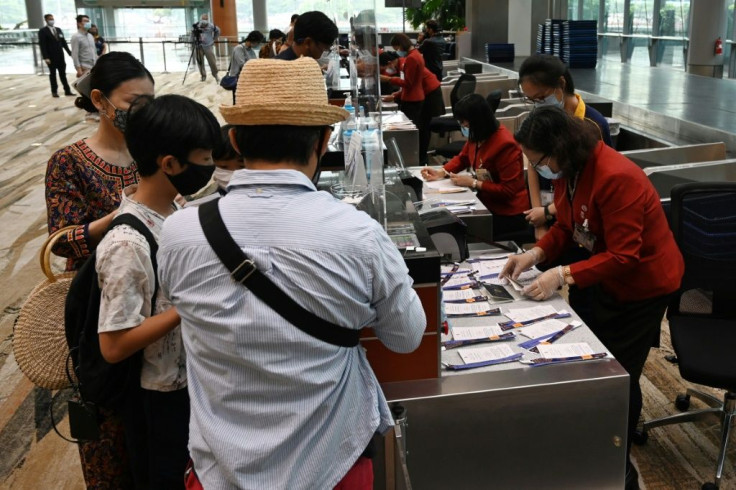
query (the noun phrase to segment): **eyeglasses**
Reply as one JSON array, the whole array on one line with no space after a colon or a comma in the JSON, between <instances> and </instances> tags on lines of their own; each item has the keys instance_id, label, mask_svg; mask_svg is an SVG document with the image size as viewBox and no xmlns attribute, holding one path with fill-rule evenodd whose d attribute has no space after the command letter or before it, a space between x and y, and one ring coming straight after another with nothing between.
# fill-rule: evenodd
<instances>
[{"instance_id":1,"label":"eyeglasses","mask_svg":"<svg viewBox=\"0 0 736 490\"><path fill-rule=\"evenodd\" d=\"M535 162L530 162L531 165L533 169L536 169L542 162L546 157L547 159L551 156L550 155L544 154L542 157Z\"/></svg>"},{"instance_id":2,"label":"eyeglasses","mask_svg":"<svg viewBox=\"0 0 736 490\"><path fill-rule=\"evenodd\" d=\"M533 97L523 96L522 101L523 103L528 104L538 104L544 102L547 96L541 96Z\"/></svg>"}]
</instances>

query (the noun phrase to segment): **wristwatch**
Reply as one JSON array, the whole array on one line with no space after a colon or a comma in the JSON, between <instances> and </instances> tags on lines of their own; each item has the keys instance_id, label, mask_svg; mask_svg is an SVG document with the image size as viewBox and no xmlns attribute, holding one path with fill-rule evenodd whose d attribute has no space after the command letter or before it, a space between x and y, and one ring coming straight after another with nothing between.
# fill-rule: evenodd
<instances>
[{"instance_id":1,"label":"wristwatch","mask_svg":"<svg viewBox=\"0 0 736 490\"><path fill-rule=\"evenodd\" d=\"M563 268L563 272L564 282L567 284L575 284L575 282L571 274L571 271L569 266L564 266Z\"/></svg>"},{"instance_id":2,"label":"wristwatch","mask_svg":"<svg viewBox=\"0 0 736 490\"><path fill-rule=\"evenodd\" d=\"M555 218L554 217L549 211L549 204L547 204L543 206L545 219L547 222L551 221Z\"/></svg>"}]
</instances>

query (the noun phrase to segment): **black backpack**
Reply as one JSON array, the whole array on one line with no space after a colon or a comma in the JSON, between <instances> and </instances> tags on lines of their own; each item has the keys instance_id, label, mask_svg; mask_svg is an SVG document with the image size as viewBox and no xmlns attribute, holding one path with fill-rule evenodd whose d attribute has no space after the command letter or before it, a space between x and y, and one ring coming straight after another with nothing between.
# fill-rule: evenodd
<instances>
[{"instance_id":1,"label":"black backpack","mask_svg":"<svg viewBox=\"0 0 736 490\"><path fill-rule=\"evenodd\" d=\"M80 396L84 402L90 402L102 407L113 408L118 407L132 389L140 387L140 380L142 360L142 350L119 363L109 364L102 356L99 345L98 322L101 295L96 268L96 253L93 252L76 274L70 286L65 302L65 333L74 371L77 377ZM115 218L106 232L119 225L128 225L145 237L150 247L153 269L156 276L152 302L151 312L155 312L155 302L158 286L156 254L158 245L149 228L132 214L122 214Z\"/></svg>"}]
</instances>

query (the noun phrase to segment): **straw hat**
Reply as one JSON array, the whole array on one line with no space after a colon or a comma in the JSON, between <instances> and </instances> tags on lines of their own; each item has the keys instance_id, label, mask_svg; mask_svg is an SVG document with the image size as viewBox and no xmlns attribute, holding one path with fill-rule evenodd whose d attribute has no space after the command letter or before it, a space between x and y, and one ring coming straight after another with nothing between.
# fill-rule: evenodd
<instances>
[{"instance_id":1,"label":"straw hat","mask_svg":"<svg viewBox=\"0 0 736 490\"><path fill-rule=\"evenodd\" d=\"M48 278L35 287L22 307L14 327L13 344L13 352L17 363L21 370L35 385L49 389L60 389L71 385L66 373L69 350L67 344L64 325L64 313L65 301L74 273L63 273L56 276L50 269L50 251L57 239L75 227L71 226L62 228L50 236L42 246L40 253L41 267ZM73 370L70 366L70 373L73 377Z\"/></svg>"},{"instance_id":2,"label":"straw hat","mask_svg":"<svg viewBox=\"0 0 736 490\"><path fill-rule=\"evenodd\" d=\"M349 112L339 107L328 104L325 81L320 67L314 59L306 57L291 61L276 59L255 59L247 61L239 77L236 93L236 101L234 105L220 105L220 112L228 123L236 125L283 125L306 126L326 126L347 119Z\"/></svg>"}]
</instances>

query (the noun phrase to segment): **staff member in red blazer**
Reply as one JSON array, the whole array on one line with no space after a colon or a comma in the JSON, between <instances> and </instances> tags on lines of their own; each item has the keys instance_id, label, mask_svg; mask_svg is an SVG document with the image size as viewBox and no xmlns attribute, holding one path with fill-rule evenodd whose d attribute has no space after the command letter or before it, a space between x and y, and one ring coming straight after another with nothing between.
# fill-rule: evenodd
<instances>
[{"instance_id":1,"label":"staff member in red blazer","mask_svg":"<svg viewBox=\"0 0 736 490\"><path fill-rule=\"evenodd\" d=\"M503 240L505 235L529 229L523 211L528 209L529 201L524 176L522 151L507 129L499 124L485 98L478 94L470 94L455 104L454 115L461 126L461 131L468 140L460 153L448 162L440 169L426 168L422 169L422 176L427 180L436 180L450 176L454 185L469 188L477 191L479 199L493 215L494 240ZM470 169L471 175L455 175L466 168Z\"/></svg>"},{"instance_id":2,"label":"staff member in red blazer","mask_svg":"<svg viewBox=\"0 0 736 490\"><path fill-rule=\"evenodd\" d=\"M422 55L413 45L411 40L405 34L397 34L391 38L391 45L398 55L405 58L402 70L403 78L397 76L393 77L388 81L393 85L401 88L401 97L400 110L420 129L420 116L425 97L422 85L423 72L425 68L425 63Z\"/></svg>"},{"instance_id":3,"label":"staff member in red blazer","mask_svg":"<svg viewBox=\"0 0 736 490\"><path fill-rule=\"evenodd\" d=\"M420 165L426 165L430 136L430 123L433 117L437 117L446 114L440 84L435 75L425 67L422 71L422 88L424 99L419 118L419 161ZM404 70L405 58L401 58L394 50L380 53L379 60L382 82L391 84L394 79L402 81L396 74ZM403 89L382 98L386 101L394 101L401 103Z\"/></svg>"},{"instance_id":4,"label":"staff member in red blazer","mask_svg":"<svg viewBox=\"0 0 736 490\"><path fill-rule=\"evenodd\" d=\"M629 445L642 408L639 379L650 348L658 344L661 321L672 293L679 288L684 269L684 262L667 222L657 192L641 169L628 159L600 141L591 126L556 107L534 109L515 135L532 166L542 177L559 180L555 187L555 203L557 207L557 221L531 251L510 258L501 275L515 277L537 263L556 259L575 242L590 253L588 259L548 270L523 291L536 301L549 298L563 283L583 288L594 288L588 309L572 306L585 322L630 374ZM627 488L635 482L636 471L627 460Z\"/></svg>"}]
</instances>

